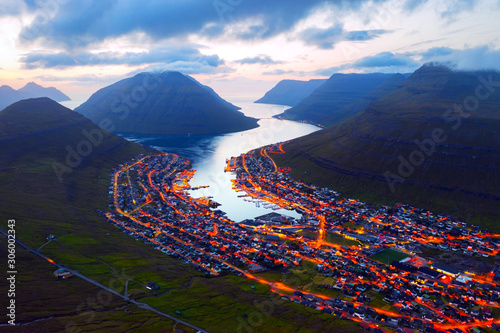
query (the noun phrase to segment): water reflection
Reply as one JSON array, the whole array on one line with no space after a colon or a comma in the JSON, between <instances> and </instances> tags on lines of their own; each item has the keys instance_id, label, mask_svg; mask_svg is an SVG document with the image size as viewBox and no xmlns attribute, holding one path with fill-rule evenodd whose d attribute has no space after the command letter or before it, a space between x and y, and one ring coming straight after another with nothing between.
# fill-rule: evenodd
<instances>
[{"instance_id":1,"label":"water reflection","mask_svg":"<svg viewBox=\"0 0 500 333\"><path fill-rule=\"evenodd\" d=\"M191 184L192 186L205 185L210 185L210 187L190 192L194 197L209 196L222 205L218 208L227 213L227 217L237 222L247 218L252 218L272 211L261 206L257 207L256 203L245 201L249 198L238 197L239 193L231 189L231 180L234 176L223 171L227 158L238 155L249 150L273 143L284 141L299 137L320 130L316 126L271 118L274 115L282 112L288 107L275 105L255 104L250 101L240 100L230 100L236 105L240 106L245 114L252 117L259 118L260 127L247 131L216 136L196 135L189 136L185 135L171 135L154 137L134 135L125 137L133 141L152 146L162 151L174 153L187 157L193 161L193 168L197 170ZM299 217L297 213L285 210L276 210L276 212L290 216Z\"/></svg>"}]
</instances>

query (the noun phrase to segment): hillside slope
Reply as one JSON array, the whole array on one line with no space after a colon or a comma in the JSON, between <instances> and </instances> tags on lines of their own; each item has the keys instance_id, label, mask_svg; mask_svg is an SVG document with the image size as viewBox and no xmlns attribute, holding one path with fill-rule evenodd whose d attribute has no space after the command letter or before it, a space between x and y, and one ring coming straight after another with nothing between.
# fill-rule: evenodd
<instances>
[{"instance_id":1,"label":"hillside slope","mask_svg":"<svg viewBox=\"0 0 500 333\"><path fill-rule=\"evenodd\" d=\"M254 103L274 104L291 106L295 106L312 93L316 89L327 81L325 80L317 79L313 79L308 81L292 80L283 80L270 90L261 98Z\"/></svg>"},{"instance_id":2,"label":"hillside slope","mask_svg":"<svg viewBox=\"0 0 500 333\"><path fill-rule=\"evenodd\" d=\"M399 75L376 73L370 74L334 74L323 84L315 90L307 97L294 107L274 117L291 120L302 121L307 121L325 126L330 126L336 124L361 111L373 100L381 97L386 93L394 89L404 81L404 76Z\"/></svg>"},{"instance_id":3,"label":"hillside slope","mask_svg":"<svg viewBox=\"0 0 500 333\"><path fill-rule=\"evenodd\" d=\"M370 201L387 203L400 201L466 218L482 216L484 221L500 221L500 76L499 72L457 72L441 66L425 65L408 78L400 88L371 104L366 110L344 123L292 141L285 146L287 154L275 157L280 164L292 167L297 177L333 188ZM478 107L472 112L466 111L466 107ZM455 110L455 105L462 106Z\"/></svg>"},{"instance_id":4,"label":"hillside slope","mask_svg":"<svg viewBox=\"0 0 500 333\"><path fill-rule=\"evenodd\" d=\"M91 121L80 114L64 107L52 100L46 97L23 100L15 103L0 112L0 148L2 152L2 159L0 165L7 166L21 163L25 165L44 159L48 162L49 158L60 167L66 167L64 174L70 179L78 175L79 165L86 166L92 166L98 169L107 166L116 165L146 151L143 147L129 142L122 138L98 127ZM47 164L48 167L56 164Z\"/></svg>"},{"instance_id":5,"label":"hillside slope","mask_svg":"<svg viewBox=\"0 0 500 333\"><path fill-rule=\"evenodd\" d=\"M97 127L93 122L47 98L38 98L19 101L0 112L0 150L2 154L0 161L0 215L7 219L16 219L16 238L35 249L47 242L46 236L55 235L56 240L43 247L40 252L61 264L74 268L108 286L110 280L119 281L121 272L111 270L97 258L105 258L111 254L116 258L126 258L132 262L146 257L148 262L136 266L142 270L160 260L156 252L131 240L106 222L97 214L96 210L106 210L111 169L135 156L152 151ZM14 327L16 332L48 332L73 330L72 323L84 329L93 326L95 330L107 329L115 325L127 325L124 318L139 309L118 298L111 298L106 306L100 306L99 314L91 321L81 317L81 311L91 313L92 307L85 303L85 299L103 294L101 290L78 278L61 281L53 276L54 266L29 253L17 245L18 288L16 295L17 313L16 322L26 324ZM136 319L150 328L154 322L162 322L168 327L169 321L146 311L138 311ZM92 147L87 156L77 155L79 151L83 152L87 147ZM0 302L2 306L9 299L5 296ZM88 146L89 134L95 141ZM6 254L7 247L2 246L2 253ZM121 289L122 281L114 284ZM127 274L134 274L133 269L128 269ZM1 228L6 231L6 222ZM58 173L59 169L69 171ZM3 327L8 333L10 327Z\"/></svg>"},{"instance_id":6,"label":"hillside slope","mask_svg":"<svg viewBox=\"0 0 500 333\"><path fill-rule=\"evenodd\" d=\"M98 124L104 119L109 119L114 125L113 133L168 134L217 134L241 131L258 127L256 119L247 117L242 113L238 111L239 108L222 99L210 88L202 85L195 80L178 72L164 72L160 74L141 73L101 89L95 93L84 103L75 109Z\"/></svg>"}]
</instances>

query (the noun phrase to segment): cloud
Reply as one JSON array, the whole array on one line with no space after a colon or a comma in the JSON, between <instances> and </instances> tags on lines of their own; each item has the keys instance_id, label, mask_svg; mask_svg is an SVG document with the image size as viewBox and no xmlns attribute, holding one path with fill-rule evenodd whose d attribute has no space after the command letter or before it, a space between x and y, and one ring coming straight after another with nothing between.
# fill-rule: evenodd
<instances>
[{"instance_id":1,"label":"cloud","mask_svg":"<svg viewBox=\"0 0 500 333\"><path fill-rule=\"evenodd\" d=\"M406 11L411 12L412 12L419 7L423 5L428 1L424 0L407 0L404 5L403 7Z\"/></svg>"},{"instance_id":2,"label":"cloud","mask_svg":"<svg viewBox=\"0 0 500 333\"><path fill-rule=\"evenodd\" d=\"M263 72L262 75L282 75L289 74L299 76L303 76L307 73L301 71L287 70L279 69L275 69L275 70Z\"/></svg>"},{"instance_id":3,"label":"cloud","mask_svg":"<svg viewBox=\"0 0 500 333\"><path fill-rule=\"evenodd\" d=\"M402 54L396 54L389 52L383 52L373 56L369 56L356 61L352 65L352 67L357 68L372 68L395 67L416 67L420 65L420 64L409 56Z\"/></svg>"},{"instance_id":4,"label":"cloud","mask_svg":"<svg viewBox=\"0 0 500 333\"><path fill-rule=\"evenodd\" d=\"M303 31L299 34L299 38L307 45L312 45L322 49L330 49L334 48L335 44L341 41L367 41L378 37L383 34L391 32L390 30L379 29L369 30L363 30L345 31L342 24L337 24L327 28L322 29L318 28L309 28Z\"/></svg>"},{"instance_id":5,"label":"cloud","mask_svg":"<svg viewBox=\"0 0 500 333\"><path fill-rule=\"evenodd\" d=\"M186 45L181 47L164 47L142 52L105 52L93 53L84 51L73 54L65 52L51 53L43 53L34 52L21 57L21 62L26 69L45 68L64 68L78 66L111 65L138 65L160 63L168 63L185 62L198 63L202 65L216 68L224 64L224 60L217 55L202 55L199 50L193 46Z\"/></svg>"},{"instance_id":6,"label":"cloud","mask_svg":"<svg viewBox=\"0 0 500 333\"><path fill-rule=\"evenodd\" d=\"M472 48L460 50L442 47L440 48L432 48L426 51L420 53L423 62L435 62L448 63L461 70L486 70L493 69L500 70L500 65L499 61L500 57L500 49L494 49L487 45Z\"/></svg>"},{"instance_id":7,"label":"cloud","mask_svg":"<svg viewBox=\"0 0 500 333\"><path fill-rule=\"evenodd\" d=\"M21 13L25 7L24 3L18 0L2 0L0 3L0 17L5 16L12 16L17 15Z\"/></svg>"},{"instance_id":8,"label":"cloud","mask_svg":"<svg viewBox=\"0 0 500 333\"><path fill-rule=\"evenodd\" d=\"M365 0L352 1L326 0L251 0L241 0L237 1L217 0L163 1L159 0L143 1L131 0L115 1L88 0L84 1L63 1L47 20L36 20L24 28L20 35L32 36L34 41L38 39L46 46L59 47L68 50L102 43L108 39L113 39L141 32L156 41L160 41L171 38L181 38L196 34L211 38L226 36L239 39L266 39L291 30L299 21L307 17L320 6L328 6L335 9L337 13L356 10L364 4ZM242 25L246 21L244 30L234 28ZM379 4L387 0L374 0Z\"/></svg>"},{"instance_id":9,"label":"cloud","mask_svg":"<svg viewBox=\"0 0 500 333\"><path fill-rule=\"evenodd\" d=\"M152 65L147 66L140 69L132 72L127 75L134 75L143 72L173 71L177 71L182 73L186 75L197 74L210 74L231 73L235 70L227 66L211 66L206 63L190 61L175 61L177 62L165 63L159 63Z\"/></svg>"},{"instance_id":10,"label":"cloud","mask_svg":"<svg viewBox=\"0 0 500 333\"><path fill-rule=\"evenodd\" d=\"M424 59L432 59L436 57L445 56L452 54L454 52L453 49L446 47L435 47L425 51L420 53L420 54L423 58Z\"/></svg>"},{"instance_id":11,"label":"cloud","mask_svg":"<svg viewBox=\"0 0 500 333\"><path fill-rule=\"evenodd\" d=\"M479 1L477 0L441 0L439 8L437 7L434 8L438 13L441 17L449 20L453 19L459 14L465 11L470 11L475 8ZM406 12L412 13L429 3L429 0L407 0L402 7Z\"/></svg>"},{"instance_id":12,"label":"cloud","mask_svg":"<svg viewBox=\"0 0 500 333\"><path fill-rule=\"evenodd\" d=\"M234 62L241 64L257 64L268 65L281 64L284 62L274 60L270 57L266 55L258 55L260 56L252 57L248 57L243 59L237 60Z\"/></svg>"},{"instance_id":13,"label":"cloud","mask_svg":"<svg viewBox=\"0 0 500 333\"><path fill-rule=\"evenodd\" d=\"M451 0L446 2L446 10L442 11L441 14L442 18L452 19L457 15L465 11L469 11L473 10L475 6L476 6L478 1L476 0Z\"/></svg>"},{"instance_id":14,"label":"cloud","mask_svg":"<svg viewBox=\"0 0 500 333\"><path fill-rule=\"evenodd\" d=\"M173 69L184 69L190 73L224 73L230 71L223 60L217 55L204 55L199 51L200 47L189 44L191 40L202 40L209 46L213 41L228 43L238 40L249 45L249 41L261 41L277 36L301 41L305 44L327 50L343 46L340 42L360 42L373 40L393 31L382 29L346 31L348 16L365 17L362 21L366 27L382 27L376 20L376 11L382 4L407 12L432 10L446 18L452 17L476 7L478 0L444 0L440 3L423 0L405 0L400 3L389 0L189 0L182 1L148 0L111 0L107 1L97 0L0 0L0 15L18 15L23 22L34 15L36 20L23 28L20 35L33 37L22 40L19 48L32 49L19 59L23 68L68 68L78 66L130 65L136 68L159 65ZM419 65L420 59L451 58L460 56L455 49L428 49L426 53L382 53L356 61L351 65L339 66L316 71L318 75L330 75L334 72L346 70L360 71L381 69L394 70L402 66L409 68ZM240 64L280 65L286 63L264 55L259 55L234 61ZM142 52L108 52L117 48L124 45L150 50ZM318 27L322 23L315 20L316 14L329 13L329 27ZM283 74L302 75L283 66ZM58 3L54 10L46 11L50 3ZM36 19L40 13L48 14L45 19ZM263 73L267 75L278 75L278 70ZM463 56L478 59L471 53ZM177 44L163 47L167 43ZM183 43L187 43L185 47L178 47ZM311 21L316 27L309 27Z\"/></svg>"},{"instance_id":15,"label":"cloud","mask_svg":"<svg viewBox=\"0 0 500 333\"><path fill-rule=\"evenodd\" d=\"M35 20L31 25L24 28L20 35L29 35L32 30L38 31L36 37L42 40L50 46L58 46L67 49L72 49L103 42L107 39L115 38L142 31L154 39L160 39L189 33L201 29L204 23L199 19L202 15L200 11L211 11L211 1L199 1L194 8L191 2L180 2L174 6L170 2L154 1L147 2L127 0L123 1L109 1L89 0L87 1L70 1L60 6L54 16L43 24L39 23Z\"/></svg>"},{"instance_id":16,"label":"cloud","mask_svg":"<svg viewBox=\"0 0 500 333\"><path fill-rule=\"evenodd\" d=\"M362 58L352 63L324 69L319 69L311 73L314 75L331 75L336 72L346 71L351 71L374 72L378 71L383 72L411 72L426 63L433 62L441 63L458 70L500 70L500 64L498 60L500 57L500 49L494 49L487 45L460 50L444 47L436 47L418 52L402 53L383 52L375 55Z\"/></svg>"},{"instance_id":17,"label":"cloud","mask_svg":"<svg viewBox=\"0 0 500 333\"><path fill-rule=\"evenodd\" d=\"M343 25L338 24L325 29L315 28L309 28L303 31L299 34L299 38L307 45L313 45L318 47L321 49L329 49L333 48L336 43L343 39L344 33Z\"/></svg>"},{"instance_id":18,"label":"cloud","mask_svg":"<svg viewBox=\"0 0 500 333\"><path fill-rule=\"evenodd\" d=\"M346 40L353 41L365 41L373 39L379 37L380 35L392 32L393 31L381 29L375 29L373 30L362 30L346 32Z\"/></svg>"},{"instance_id":19,"label":"cloud","mask_svg":"<svg viewBox=\"0 0 500 333\"><path fill-rule=\"evenodd\" d=\"M25 69L49 68L56 67L64 67L75 66L78 64L78 60L66 53L31 53L20 58ZM87 53L79 55L79 57L89 58L91 55Z\"/></svg>"},{"instance_id":20,"label":"cloud","mask_svg":"<svg viewBox=\"0 0 500 333\"><path fill-rule=\"evenodd\" d=\"M62 76L44 75L36 76L36 78L41 80L44 81L52 82L65 81L76 81L80 82L95 81L99 81L105 78L107 79L108 77L99 76L94 74L84 74L86 75L76 76ZM121 75L117 77L122 77Z\"/></svg>"},{"instance_id":21,"label":"cloud","mask_svg":"<svg viewBox=\"0 0 500 333\"><path fill-rule=\"evenodd\" d=\"M311 75L327 76L329 77L336 73L340 72L348 68L350 66L348 65L344 65L342 66L336 66L323 69L319 69L310 74L313 74Z\"/></svg>"},{"instance_id":22,"label":"cloud","mask_svg":"<svg viewBox=\"0 0 500 333\"><path fill-rule=\"evenodd\" d=\"M77 86L89 86L93 87L97 84L104 86L111 84L120 80L126 76L120 75L106 75L84 74L86 75L74 76L62 76L42 75L35 77L45 82L64 82L68 85Z\"/></svg>"}]
</instances>

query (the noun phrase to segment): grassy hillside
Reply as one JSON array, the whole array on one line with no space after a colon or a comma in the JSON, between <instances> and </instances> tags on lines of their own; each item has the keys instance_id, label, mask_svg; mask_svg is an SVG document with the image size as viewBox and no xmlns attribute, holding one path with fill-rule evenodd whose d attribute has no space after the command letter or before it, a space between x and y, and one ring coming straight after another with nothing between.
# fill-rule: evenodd
<instances>
[{"instance_id":1,"label":"grassy hillside","mask_svg":"<svg viewBox=\"0 0 500 333\"><path fill-rule=\"evenodd\" d=\"M296 177L341 191L346 195L377 203L390 203L401 201L438 212L451 214L464 219L473 221L499 231L500 208L500 138L498 132L500 125L500 94L497 90L481 101L479 108L467 117L462 117L454 108L454 104L461 104L475 94L476 88L482 81L481 77L499 82L500 74L489 72L455 72L443 67L425 66L412 75L400 88L371 104L367 110L343 124L294 140L285 146L287 154L275 157L279 165L292 167ZM416 163L407 167L410 160Z\"/></svg>"},{"instance_id":2,"label":"grassy hillside","mask_svg":"<svg viewBox=\"0 0 500 333\"><path fill-rule=\"evenodd\" d=\"M370 74L334 74L324 83L316 89L295 106L276 116L279 118L300 121L307 121L325 126L330 126L338 123L364 110L368 105L372 101L383 96L393 90L405 80L404 76L400 74L390 74L372 73Z\"/></svg>"},{"instance_id":3,"label":"grassy hillside","mask_svg":"<svg viewBox=\"0 0 500 333\"><path fill-rule=\"evenodd\" d=\"M292 80L283 80L270 90L261 98L254 103L274 104L283 105L294 106L300 103L305 98L309 96L313 91L327 81L325 80L317 79L313 79L308 81Z\"/></svg>"}]
</instances>

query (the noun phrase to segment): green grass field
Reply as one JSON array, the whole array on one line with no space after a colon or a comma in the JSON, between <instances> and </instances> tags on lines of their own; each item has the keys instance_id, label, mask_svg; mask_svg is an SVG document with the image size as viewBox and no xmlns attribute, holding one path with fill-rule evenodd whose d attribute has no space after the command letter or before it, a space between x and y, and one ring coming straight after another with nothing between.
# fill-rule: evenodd
<instances>
[{"instance_id":1,"label":"green grass field","mask_svg":"<svg viewBox=\"0 0 500 333\"><path fill-rule=\"evenodd\" d=\"M16 251L16 267L17 271L16 296L16 322L23 325L14 327L4 326L1 332L74 332L78 329L82 332L93 332L101 330L108 332L122 332L129 329L133 332L155 332L160 327L171 328L174 322L149 311L138 309L137 307L128 305L123 299L112 295L103 293L100 289L78 278L72 277L65 280L59 280L53 274L55 267L28 252L18 245ZM0 240L0 256L5 259L7 255L6 239L1 235ZM6 286L3 278L0 282L0 288L3 292ZM1 302L3 306L8 297L2 297Z\"/></svg>"},{"instance_id":2,"label":"green grass field","mask_svg":"<svg viewBox=\"0 0 500 333\"><path fill-rule=\"evenodd\" d=\"M389 265L392 261L400 261L405 258L409 257L409 255L395 250L390 249L386 249L371 256L370 255L370 259Z\"/></svg>"}]
</instances>

